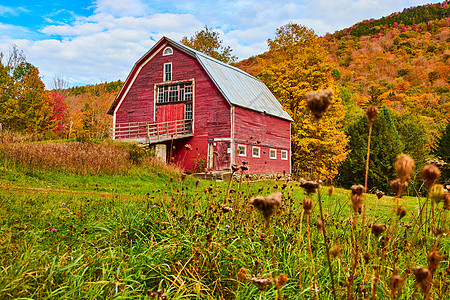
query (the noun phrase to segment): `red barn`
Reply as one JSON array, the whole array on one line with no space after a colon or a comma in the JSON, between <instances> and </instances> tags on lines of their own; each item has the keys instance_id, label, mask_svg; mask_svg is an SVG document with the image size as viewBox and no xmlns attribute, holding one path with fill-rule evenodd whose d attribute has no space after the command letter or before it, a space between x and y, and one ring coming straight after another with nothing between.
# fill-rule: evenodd
<instances>
[{"instance_id":1,"label":"red barn","mask_svg":"<svg viewBox=\"0 0 450 300\"><path fill-rule=\"evenodd\" d=\"M221 170L230 169L231 164L247 161L250 174L273 174L291 171L290 134L291 118L263 82L239 69L214 59L202 53L163 37L136 63L108 112L113 116L113 139L155 144L161 149L166 149L164 154L179 164L187 171L197 169L203 162L209 170Z\"/></svg>"}]
</instances>

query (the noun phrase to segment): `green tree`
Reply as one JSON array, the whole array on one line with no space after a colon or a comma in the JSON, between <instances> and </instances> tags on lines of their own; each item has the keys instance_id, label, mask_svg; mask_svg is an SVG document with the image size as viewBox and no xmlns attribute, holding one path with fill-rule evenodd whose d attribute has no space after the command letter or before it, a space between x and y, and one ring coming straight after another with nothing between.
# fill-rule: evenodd
<instances>
[{"instance_id":1,"label":"green tree","mask_svg":"<svg viewBox=\"0 0 450 300\"><path fill-rule=\"evenodd\" d=\"M389 111L385 106L380 110L380 114L373 125L371 141L370 163L368 181L368 191L372 190L379 189L385 192L390 192L390 181L395 178L394 162L399 154L401 154L404 148ZM339 168L339 172L337 178L337 184L345 188L349 188L354 184L360 184L364 185L365 173L365 166L367 150L367 144L369 128L369 122L366 116L361 116L359 121L349 127L347 131L349 138L349 142L346 149L350 152L346 159Z\"/></svg>"},{"instance_id":2,"label":"green tree","mask_svg":"<svg viewBox=\"0 0 450 300\"><path fill-rule=\"evenodd\" d=\"M237 57L231 54L232 50L230 46L226 46L226 47L222 45L223 42L220 38L220 33L206 26L203 30L195 33L195 35L189 38L186 36L182 38L181 43L185 45L210 56L220 61L227 63L232 63L237 61Z\"/></svg>"},{"instance_id":3,"label":"green tree","mask_svg":"<svg viewBox=\"0 0 450 300\"><path fill-rule=\"evenodd\" d=\"M432 153L437 157L443 160L446 164L442 171L441 176L441 180L444 182L450 182L450 122L448 122L446 127L441 137L438 138L435 145L432 150Z\"/></svg>"},{"instance_id":4,"label":"green tree","mask_svg":"<svg viewBox=\"0 0 450 300\"><path fill-rule=\"evenodd\" d=\"M345 112L331 74L333 67L327 57L327 53L320 45L317 37L312 30L300 25L290 23L277 29L275 39L268 41L270 50L267 62L262 66L262 70L258 76L271 90L294 121L291 128L292 158L293 172L297 175L303 177L309 177L319 171L322 178L331 179L336 175L338 167L346 157L347 153L345 149L348 141L342 129L342 122ZM306 93L315 90L325 90L330 89L334 91L334 97L333 102L320 122L320 128L317 128L313 117L306 106Z\"/></svg>"}]
</instances>

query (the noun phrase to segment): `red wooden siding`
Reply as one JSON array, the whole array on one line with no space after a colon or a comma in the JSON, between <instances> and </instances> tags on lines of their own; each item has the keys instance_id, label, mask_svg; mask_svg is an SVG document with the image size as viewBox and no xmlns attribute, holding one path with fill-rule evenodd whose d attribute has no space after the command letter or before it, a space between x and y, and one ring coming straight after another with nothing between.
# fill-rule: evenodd
<instances>
[{"instance_id":1,"label":"red wooden siding","mask_svg":"<svg viewBox=\"0 0 450 300\"><path fill-rule=\"evenodd\" d=\"M162 50L158 53L142 68L118 110L116 116L116 123L155 121L160 121L154 119L155 95L155 87L163 82L163 67L164 63L172 62L172 82L193 81L194 98L193 103L194 137L174 141L168 144L169 148L172 147L171 152L175 161L187 171L194 168L194 159L207 158L208 140L218 137L230 138L231 130L231 123L230 106L196 59L172 46L174 55L162 56ZM156 112L157 118L167 118L174 114L181 116L181 109L173 104L158 105L158 109L167 106L173 106L169 108L163 108L160 114ZM187 151L184 144L191 144L193 150Z\"/></svg>"},{"instance_id":2,"label":"red wooden siding","mask_svg":"<svg viewBox=\"0 0 450 300\"><path fill-rule=\"evenodd\" d=\"M212 158L215 170L229 168L231 161L230 152L236 149L227 150L231 147L231 107L196 58L171 45L173 51L172 55L162 55L165 46L157 47L140 60L133 70L120 93L124 97L116 111L115 118L116 124L138 122L160 122L184 119L184 103L157 104L155 108L156 86L164 84L192 82L193 92L193 137L178 139L167 142L168 148L168 155L172 155L174 161L186 171L192 170L197 162L202 159L207 160L209 143L214 151ZM234 113L234 135L236 148L239 144L247 145L247 153L246 157L235 155L235 162L239 163L246 159L249 163L249 173L262 174L290 172L290 121L235 106ZM164 82L164 63L172 63L172 81ZM260 147L260 158L252 157L252 146ZM273 160L268 157L270 149L277 149L277 158ZM288 160L281 160L281 150L288 150ZM187 150L186 144L190 144L192 150ZM146 64L142 65L147 60Z\"/></svg>"},{"instance_id":3,"label":"red wooden siding","mask_svg":"<svg viewBox=\"0 0 450 300\"><path fill-rule=\"evenodd\" d=\"M249 167L249 173L256 174L290 173L290 122L286 120L271 116L239 107L235 107L235 144L236 148L240 145L246 145L246 156L240 156L236 153L235 159L237 164L243 161L248 161ZM260 158L255 158L252 154L252 147L260 147ZM269 154L270 149L277 149L276 159L270 159ZM282 160L281 158L281 150L288 150L288 160Z\"/></svg>"}]
</instances>

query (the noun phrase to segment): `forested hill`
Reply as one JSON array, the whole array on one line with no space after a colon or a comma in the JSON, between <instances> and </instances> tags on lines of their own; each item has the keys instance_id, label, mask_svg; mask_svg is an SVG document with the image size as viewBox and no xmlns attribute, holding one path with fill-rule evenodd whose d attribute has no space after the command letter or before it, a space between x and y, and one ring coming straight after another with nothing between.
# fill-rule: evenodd
<instances>
[{"instance_id":1,"label":"forested hill","mask_svg":"<svg viewBox=\"0 0 450 300\"><path fill-rule=\"evenodd\" d=\"M357 103L359 107L365 107L369 104L386 105L398 111L408 110L410 113L422 116L431 132L439 131L445 124L445 119L450 117L450 35L449 0L442 3L409 8L405 10L377 20L369 20L358 23L353 26L319 38L324 49L335 66L332 73L339 87L343 102L349 108L350 104ZM257 77L263 65L271 56L270 52L238 62L237 66Z\"/></svg>"}]
</instances>

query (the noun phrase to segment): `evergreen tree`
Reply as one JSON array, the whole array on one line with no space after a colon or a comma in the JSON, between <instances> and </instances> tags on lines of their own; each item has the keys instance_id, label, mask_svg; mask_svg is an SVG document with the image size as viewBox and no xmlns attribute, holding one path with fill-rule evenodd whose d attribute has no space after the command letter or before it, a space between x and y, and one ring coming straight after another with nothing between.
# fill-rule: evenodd
<instances>
[{"instance_id":1,"label":"evergreen tree","mask_svg":"<svg viewBox=\"0 0 450 300\"><path fill-rule=\"evenodd\" d=\"M390 194L390 183L395 177L394 163L398 155L401 154L404 148L389 111L385 106L380 110L380 114L373 125L371 141L370 161L368 181L368 191L379 189ZM363 115L356 124L351 125L348 129L349 142L347 148L350 152L344 162L339 168L339 173L337 177L337 184L345 188L349 188L354 184L364 184L365 172L365 165L367 150L367 144L369 128L369 123L367 117Z\"/></svg>"},{"instance_id":2,"label":"evergreen tree","mask_svg":"<svg viewBox=\"0 0 450 300\"><path fill-rule=\"evenodd\" d=\"M331 179L337 174L337 168L346 157L345 147L348 141L342 129L342 122L345 112L331 73L333 67L327 57L326 51L321 47L316 36L313 31L300 25L291 23L277 29L275 40L269 40L270 53L268 61L263 65L261 73L257 75L271 90L294 121L291 128L292 158L293 173L302 177L309 177L320 172L322 178ZM311 91L332 89L334 93L333 102L320 122L320 129L316 126L314 118L306 106L306 94Z\"/></svg>"},{"instance_id":3,"label":"evergreen tree","mask_svg":"<svg viewBox=\"0 0 450 300\"><path fill-rule=\"evenodd\" d=\"M446 183L450 183L450 122L448 122L444 132L443 133L441 137L437 139L436 145L437 146L433 147L432 153L437 157L444 161L446 164L443 169L441 173L441 181Z\"/></svg>"}]
</instances>

